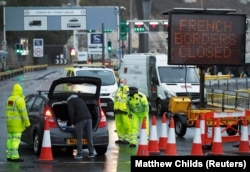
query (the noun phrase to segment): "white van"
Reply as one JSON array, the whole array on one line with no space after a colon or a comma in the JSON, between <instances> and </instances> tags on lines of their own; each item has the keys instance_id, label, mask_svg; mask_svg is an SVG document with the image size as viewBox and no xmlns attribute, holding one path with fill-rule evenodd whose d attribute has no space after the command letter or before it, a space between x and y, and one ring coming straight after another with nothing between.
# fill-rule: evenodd
<instances>
[{"instance_id":1,"label":"white van","mask_svg":"<svg viewBox=\"0 0 250 172\"><path fill-rule=\"evenodd\" d=\"M139 91L145 94L148 98L151 110L152 108L156 110L157 115L162 115L163 112L167 112L169 103L170 97L175 96L189 96L191 99L194 105L199 105L200 101L200 82L196 67L189 67L173 65L167 65L168 57L166 54L161 54L147 53L145 54L125 54L121 61L121 65L118 73L120 78L126 78L129 86L138 87Z\"/></svg>"},{"instance_id":2,"label":"white van","mask_svg":"<svg viewBox=\"0 0 250 172\"><path fill-rule=\"evenodd\" d=\"M84 63L88 63L88 52L84 51L78 51L77 56L77 58L75 62L79 64Z\"/></svg>"},{"instance_id":3,"label":"white van","mask_svg":"<svg viewBox=\"0 0 250 172\"><path fill-rule=\"evenodd\" d=\"M89 64L76 64L71 67L69 67L65 68L65 76L88 76L97 77L101 78L102 83L101 86L101 91L100 95L101 105L102 108L106 114L114 115L114 108L113 110L114 102L114 96L115 92L118 88L118 85L116 76L113 69L105 67L101 65Z\"/></svg>"}]
</instances>

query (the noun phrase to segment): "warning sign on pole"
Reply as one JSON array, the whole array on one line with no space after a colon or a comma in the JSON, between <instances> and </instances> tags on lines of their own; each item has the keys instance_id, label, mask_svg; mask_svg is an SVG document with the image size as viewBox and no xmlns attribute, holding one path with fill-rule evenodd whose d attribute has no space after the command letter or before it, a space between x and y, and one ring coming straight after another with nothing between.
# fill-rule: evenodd
<instances>
[{"instance_id":1,"label":"warning sign on pole","mask_svg":"<svg viewBox=\"0 0 250 172\"><path fill-rule=\"evenodd\" d=\"M33 39L33 56L36 57L43 57L43 39L41 38L37 39Z\"/></svg>"}]
</instances>

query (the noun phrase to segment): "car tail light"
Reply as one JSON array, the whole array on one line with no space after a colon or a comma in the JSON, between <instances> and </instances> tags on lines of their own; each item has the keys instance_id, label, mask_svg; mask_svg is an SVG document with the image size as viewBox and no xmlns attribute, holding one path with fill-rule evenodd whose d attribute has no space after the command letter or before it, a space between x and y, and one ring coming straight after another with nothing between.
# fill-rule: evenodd
<instances>
[{"instance_id":1,"label":"car tail light","mask_svg":"<svg viewBox=\"0 0 250 172\"><path fill-rule=\"evenodd\" d=\"M100 111L101 116L100 121L98 125L98 128L101 128L106 126L107 124L106 116L103 110L101 108L101 113Z\"/></svg>"},{"instance_id":2,"label":"car tail light","mask_svg":"<svg viewBox=\"0 0 250 172\"><path fill-rule=\"evenodd\" d=\"M44 117L48 120L49 124L49 128L50 127L54 128L57 127L57 125L53 117L53 113L51 108L47 105L46 105L44 113Z\"/></svg>"},{"instance_id":3,"label":"car tail light","mask_svg":"<svg viewBox=\"0 0 250 172\"><path fill-rule=\"evenodd\" d=\"M100 108L100 113L101 117L100 115L100 121L98 125L98 128L101 128L106 126L107 124L106 116L103 110L102 109L102 108ZM101 107L100 105L101 103L100 104L100 100L99 98L98 103L99 107Z\"/></svg>"}]
</instances>

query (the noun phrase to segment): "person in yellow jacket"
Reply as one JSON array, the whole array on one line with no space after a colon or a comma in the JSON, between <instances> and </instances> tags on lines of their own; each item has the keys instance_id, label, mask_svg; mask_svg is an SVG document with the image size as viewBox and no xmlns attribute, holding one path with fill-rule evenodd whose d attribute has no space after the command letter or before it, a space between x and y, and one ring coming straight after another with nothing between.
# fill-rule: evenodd
<instances>
[{"instance_id":1,"label":"person in yellow jacket","mask_svg":"<svg viewBox=\"0 0 250 172\"><path fill-rule=\"evenodd\" d=\"M31 125L28 116L28 114L26 108L25 97L23 94L23 89L20 84L17 83L13 85L12 93L11 94L8 98L6 104L6 117L7 137L7 143L6 141L7 147L7 151L6 149L7 157L7 161L18 162L23 162L24 160L20 158L19 153L18 151L21 140L21 135L24 130Z\"/></svg>"},{"instance_id":2,"label":"person in yellow jacket","mask_svg":"<svg viewBox=\"0 0 250 172\"><path fill-rule=\"evenodd\" d=\"M128 112L130 115L132 126L131 136L130 141L130 147L136 147L137 141L137 139L143 119L146 118L146 126L147 134L149 134L149 107L147 98L143 93L139 92L137 87L129 87L129 94L127 103L128 111Z\"/></svg>"},{"instance_id":3,"label":"person in yellow jacket","mask_svg":"<svg viewBox=\"0 0 250 172\"><path fill-rule=\"evenodd\" d=\"M115 117L116 131L118 136L118 140L115 141L116 144L129 144L129 140L131 133L131 123L128 115L127 104L127 97L129 92L129 88L127 84L127 82L125 78L121 78L119 82L119 87L115 94L114 99L114 113Z\"/></svg>"}]
</instances>

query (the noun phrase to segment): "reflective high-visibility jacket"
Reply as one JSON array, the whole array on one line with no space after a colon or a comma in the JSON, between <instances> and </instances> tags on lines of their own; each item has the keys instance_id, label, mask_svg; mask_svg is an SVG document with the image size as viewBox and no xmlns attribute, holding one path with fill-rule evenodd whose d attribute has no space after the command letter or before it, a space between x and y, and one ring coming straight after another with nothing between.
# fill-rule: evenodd
<instances>
[{"instance_id":1,"label":"reflective high-visibility jacket","mask_svg":"<svg viewBox=\"0 0 250 172\"><path fill-rule=\"evenodd\" d=\"M127 85L125 85L123 86L118 88L117 92L115 93L114 100L114 110L116 111L120 111L127 112L127 100L129 88Z\"/></svg>"},{"instance_id":2,"label":"reflective high-visibility jacket","mask_svg":"<svg viewBox=\"0 0 250 172\"><path fill-rule=\"evenodd\" d=\"M30 126L30 123L27 112L26 107L25 101L22 88L19 84L15 84L13 87L12 93L10 97L9 95L6 105L6 118L7 128L7 132L15 132L19 133L24 131L26 127Z\"/></svg>"},{"instance_id":3,"label":"reflective high-visibility jacket","mask_svg":"<svg viewBox=\"0 0 250 172\"><path fill-rule=\"evenodd\" d=\"M129 114L137 114L135 115L141 114L148 115L149 109L148 100L147 102L147 97L143 94L139 92L140 93L135 93L131 98L130 96L127 104L129 112Z\"/></svg>"}]
</instances>

